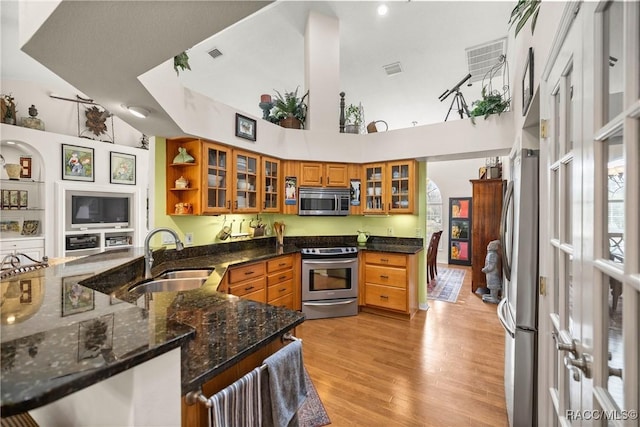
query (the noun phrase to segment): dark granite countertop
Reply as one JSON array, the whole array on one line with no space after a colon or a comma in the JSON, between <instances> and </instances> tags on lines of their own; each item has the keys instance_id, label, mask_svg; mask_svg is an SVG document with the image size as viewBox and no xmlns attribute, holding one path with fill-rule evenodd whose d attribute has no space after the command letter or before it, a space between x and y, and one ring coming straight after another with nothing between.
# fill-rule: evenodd
<instances>
[{"instance_id":1,"label":"dark granite countertop","mask_svg":"<svg viewBox=\"0 0 640 427\"><path fill-rule=\"evenodd\" d=\"M308 246L355 245L350 236L319 238L286 238L284 247L276 247L274 237L187 248L182 251L160 249L154 252L154 276L168 270L183 268L215 268L214 272L201 288L192 291L145 294L127 289L143 279L144 267L143 249L135 248L110 251L12 277L2 281L1 367L1 416L8 416L45 405L174 349L181 348L182 394L199 389L202 384L304 321L302 313L247 300L216 291L228 267L298 252L299 248ZM380 239L358 249L412 254L422 250L422 239Z\"/></svg>"}]
</instances>

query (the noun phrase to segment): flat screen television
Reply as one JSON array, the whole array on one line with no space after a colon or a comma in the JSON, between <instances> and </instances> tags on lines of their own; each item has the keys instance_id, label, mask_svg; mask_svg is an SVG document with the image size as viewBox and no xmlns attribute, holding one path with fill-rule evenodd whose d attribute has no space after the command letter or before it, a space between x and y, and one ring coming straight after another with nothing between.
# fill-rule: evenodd
<instances>
[{"instance_id":1,"label":"flat screen television","mask_svg":"<svg viewBox=\"0 0 640 427\"><path fill-rule=\"evenodd\" d=\"M102 227L100 228L123 227L128 227L130 215L130 197L126 196L111 196L89 195L71 195L71 201L70 222L71 228L77 229Z\"/></svg>"}]
</instances>

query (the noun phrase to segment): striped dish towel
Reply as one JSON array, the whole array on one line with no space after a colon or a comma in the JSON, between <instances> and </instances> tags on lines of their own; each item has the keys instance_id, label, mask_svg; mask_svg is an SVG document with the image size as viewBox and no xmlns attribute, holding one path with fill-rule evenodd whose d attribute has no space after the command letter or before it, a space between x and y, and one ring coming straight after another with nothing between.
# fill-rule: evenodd
<instances>
[{"instance_id":1,"label":"striped dish towel","mask_svg":"<svg viewBox=\"0 0 640 427\"><path fill-rule=\"evenodd\" d=\"M226 388L215 394L209 399L211 403L211 408L209 412L209 427L257 427L261 426L262 418L262 407L260 391L261 386L260 381L260 368L258 367Z\"/></svg>"}]
</instances>

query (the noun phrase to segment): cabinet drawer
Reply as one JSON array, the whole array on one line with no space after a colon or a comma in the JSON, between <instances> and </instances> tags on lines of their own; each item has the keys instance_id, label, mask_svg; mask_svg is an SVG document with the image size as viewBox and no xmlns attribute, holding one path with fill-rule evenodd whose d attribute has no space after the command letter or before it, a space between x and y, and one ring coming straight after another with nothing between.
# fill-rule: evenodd
<instances>
[{"instance_id":1,"label":"cabinet drawer","mask_svg":"<svg viewBox=\"0 0 640 427\"><path fill-rule=\"evenodd\" d=\"M287 269L291 269L293 265L293 256L286 256L277 258L267 261L267 272L270 273L281 270Z\"/></svg>"},{"instance_id":2,"label":"cabinet drawer","mask_svg":"<svg viewBox=\"0 0 640 427\"><path fill-rule=\"evenodd\" d=\"M293 279L293 270L289 269L291 270L282 271L274 274L267 275L267 285L270 286L274 285L278 283Z\"/></svg>"},{"instance_id":3,"label":"cabinet drawer","mask_svg":"<svg viewBox=\"0 0 640 427\"><path fill-rule=\"evenodd\" d=\"M399 268L378 266L376 265L366 265L365 270L365 283L372 283L406 289L407 279L407 273L405 269Z\"/></svg>"},{"instance_id":4,"label":"cabinet drawer","mask_svg":"<svg viewBox=\"0 0 640 427\"><path fill-rule=\"evenodd\" d=\"M265 303L266 303L266 290L263 288L252 292L251 292L242 296L243 299L246 299L258 302Z\"/></svg>"},{"instance_id":5,"label":"cabinet drawer","mask_svg":"<svg viewBox=\"0 0 640 427\"><path fill-rule=\"evenodd\" d=\"M391 287L372 284L367 283L365 286L365 301L366 305L379 307L401 311L405 312L407 308L406 290Z\"/></svg>"},{"instance_id":6,"label":"cabinet drawer","mask_svg":"<svg viewBox=\"0 0 640 427\"><path fill-rule=\"evenodd\" d=\"M407 259L405 255L387 253L371 252L365 252L365 263L370 264L377 264L393 266L402 267L406 267L407 263Z\"/></svg>"},{"instance_id":7,"label":"cabinet drawer","mask_svg":"<svg viewBox=\"0 0 640 427\"><path fill-rule=\"evenodd\" d=\"M244 296L250 293L254 292L258 290L265 290L265 277L260 277L253 280L246 281L241 284L231 286L228 293L238 296Z\"/></svg>"},{"instance_id":8,"label":"cabinet drawer","mask_svg":"<svg viewBox=\"0 0 640 427\"><path fill-rule=\"evenodd\" d=\"M233 284L257 277L265 275L265 263L261 262L233 268L229 272L229 283L233 285Z\"/></svg>"},{"instance_id":9,"label":"cabinet drawer","mask_svg":"<svg viewBox=\"0 0 640 427\"><path fill-rule=\"evenodd\" d=\"M267 291L267 296L269 302L273 300L281 297L287 294L292 294L293 290L293 280L289 280L270 286L268 286Z\"/></svg>"},{"instance_id":10,"label":"cabinet drawer","mask_svg":"<svg viewBox=\"0 0 640 427\"><path fill-rule=\"evenodd\" d=\"M288 294L276 299L269 302L269 304L274 306L287 308L291 310L294 310L293 303L293 294Z\"/></svg>"}]
</instances>

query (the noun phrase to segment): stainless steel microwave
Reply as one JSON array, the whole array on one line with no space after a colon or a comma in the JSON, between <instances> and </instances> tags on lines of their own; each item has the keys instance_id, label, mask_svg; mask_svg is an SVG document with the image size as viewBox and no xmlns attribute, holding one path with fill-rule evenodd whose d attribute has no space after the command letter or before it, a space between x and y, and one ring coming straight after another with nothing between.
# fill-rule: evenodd
<instances>
[{"instance_id":1,"label":"stainless steel microwave","mask_svg":"<svg viewBox=\"0 0 640 427\"><path fill-rule=\"evenodd\" d=\"M345 216L349 214L350 206L350 189L346 188L325 188L301 187L299 190L299 209L298 214L304 216Z\"/></svg>"}]
</instances>

